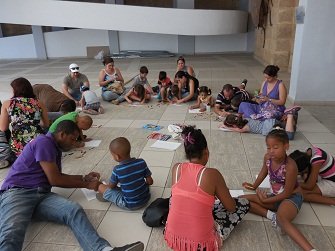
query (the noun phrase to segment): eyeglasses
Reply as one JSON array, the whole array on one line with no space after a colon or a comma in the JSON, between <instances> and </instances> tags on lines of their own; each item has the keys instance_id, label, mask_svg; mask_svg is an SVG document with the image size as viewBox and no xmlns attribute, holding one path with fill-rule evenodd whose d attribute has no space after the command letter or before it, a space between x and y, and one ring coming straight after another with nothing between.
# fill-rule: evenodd
<instances>
[{"instance_id":1,"label":"eyeglasses","mask_svg":"<svg viewBox=\"0 0 335 251\"><path fill-rule=\"evenodd\" d=\"M79 70L79 67L74 67L72 68L70 69L72 70Z\"/></svg>"}]
</instances>

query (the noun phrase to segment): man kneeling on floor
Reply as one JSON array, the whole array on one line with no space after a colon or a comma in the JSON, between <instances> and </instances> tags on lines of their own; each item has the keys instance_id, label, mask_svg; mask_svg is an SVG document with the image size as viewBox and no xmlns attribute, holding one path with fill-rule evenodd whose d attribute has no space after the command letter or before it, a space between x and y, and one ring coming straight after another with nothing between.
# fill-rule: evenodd
<instances>
[{"instance_id":1,"label":"man kneeling on floor","mask_svg":"<svg viewBox=\"0 0 335 251\"><path fill-rule=\"evenodd\" d=\"M40 135L35 139L26 145L22 153L14 163L9 171L7 176L4 181L0 191L0 250L5 251L21 250L23 243L26 230L32 218L44 221L50 221L67 225L71 228L83 250L106 251L110 250L117 251L142 251L144 247L143 243L138 242L121 247L113 247L104 239L99 236L87 217L83 209L80 205L52 192L50 187L55 186L66 188L85 188L97 191L99 183L100 174L92 172L86 175L68 175L62 173L61 164L61 151L68 151L74 147L79 134L79 127L72 121L67 120L59 123L55 131L46 135Z\"/></svg>"}]
</instances>

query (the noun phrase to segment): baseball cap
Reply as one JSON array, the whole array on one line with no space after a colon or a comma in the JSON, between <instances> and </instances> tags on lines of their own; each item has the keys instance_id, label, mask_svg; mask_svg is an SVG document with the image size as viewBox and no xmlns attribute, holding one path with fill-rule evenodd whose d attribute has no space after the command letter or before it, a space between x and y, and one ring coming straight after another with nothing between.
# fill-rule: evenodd
<instances>
[{"instance_id":1,"label":"baseball cap","mask_svg":"<svg viewBox=\"0 0 335 251\"><path fill-rule=\"evenodd\" d=\"M71 64L70 64L69 68L71 72L76 73L74 72L79 72L79 66L77 64L73 63Z\"/></svg>"}]
</instances>

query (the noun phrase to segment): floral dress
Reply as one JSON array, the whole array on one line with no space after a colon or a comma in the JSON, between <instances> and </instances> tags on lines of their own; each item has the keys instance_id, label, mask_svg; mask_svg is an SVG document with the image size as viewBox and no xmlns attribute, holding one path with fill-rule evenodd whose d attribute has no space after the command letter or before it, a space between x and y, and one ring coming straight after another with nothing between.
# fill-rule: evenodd
<instances>
[{"instance_id":1,"label":"floral dress","mask_svg":"<svg viewBox=\"0 0 335 251\"><path fill-rule=\"evenodd\" d=\"M44 132L39 124L41 119L42 109L38 100L33 98L15 97L10 100L10 104L8 110L8 114L11 122L12 132L12 136L10 140L10 145L12 150L16 156L20 155L22 151L24 146L38 135Z\"/></svg>"}]
</instances>

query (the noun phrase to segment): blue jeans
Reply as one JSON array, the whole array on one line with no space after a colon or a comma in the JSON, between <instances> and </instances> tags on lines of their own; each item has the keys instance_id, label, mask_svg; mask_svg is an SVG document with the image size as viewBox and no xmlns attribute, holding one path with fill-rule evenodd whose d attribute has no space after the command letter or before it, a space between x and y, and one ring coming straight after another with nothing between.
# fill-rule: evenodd
<instances>
[{"instance_id":1,"label":"blue jeans","mask_svg":"<svg viewBox=\"0 0 335 251\"><path fill-rule=\"evenodd\" d=\"M77 101L80 101L82 97L82 92L81 94L80 90L75 90L69 94Z\"/></svg>"},{"instance_id":2,"label":"blue jeans","mask_svg":"<svg viewBox=\"0 0 335 251\"><path fill-rule=\"evenodd\" d=\"M113 100L118 100L119 102L120 103L124 101L126 101L125 100L124 96L128 93L131 88L132 87L127 87L122 94L118 94L114 92L109 90L104 91L103 90L101 95L103 100L109 102Z\"/></svg>"},{"instance_id":3,"label":"blue jeans","mask_svg":"<svg viewBox=\"0 0 335 251\"><path fill-rule=\"evenodd\" d=\"M83 250L98 251L111 246L107 241L99 236L87 217L82 207L78 204L51 192L42 192L37 189L14 188L6 191L2 191L0 195L0 251L6 251L21 250L23 243L26 230L32 218L45 221L51 221L56 223L68 225L72 230Z\"/></svg>"}]
</instances>

